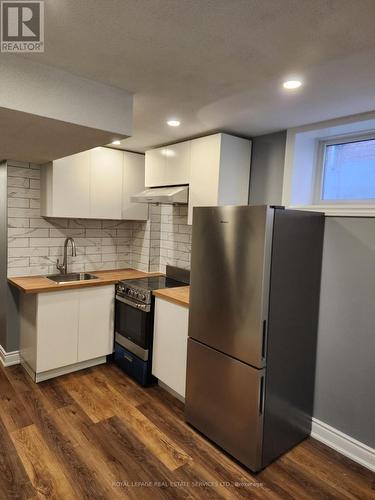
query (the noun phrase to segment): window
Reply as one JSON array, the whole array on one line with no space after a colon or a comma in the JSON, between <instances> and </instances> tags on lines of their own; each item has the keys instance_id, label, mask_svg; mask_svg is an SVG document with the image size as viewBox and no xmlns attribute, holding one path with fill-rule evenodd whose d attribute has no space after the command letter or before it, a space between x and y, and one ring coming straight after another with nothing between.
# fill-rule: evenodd
<instances>
[{"instance_id":1,"label":"window","mask_svg":"<svg viewBox=\"0 0 375 500\"><path fill-rule=\"evenodd\" d=\"M319 203L375 203L375 138L370 136L353 139L352 138L346 142L342 140L330 141L325 141L320 143L320 150L318 170L317 174L316 201Z\"/></svg>"}]
</instances>

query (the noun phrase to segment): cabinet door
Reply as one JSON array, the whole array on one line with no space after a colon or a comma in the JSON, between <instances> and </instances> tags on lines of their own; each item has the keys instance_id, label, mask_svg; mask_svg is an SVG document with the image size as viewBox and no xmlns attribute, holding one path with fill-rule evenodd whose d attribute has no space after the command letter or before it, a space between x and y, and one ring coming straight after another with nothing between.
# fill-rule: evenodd
<instances>
[{"instance_id":1,"label":"cabinet door","mask_svg":"<svg viewBox=\"0 0 375 500\"><path fill-rule=\"evenodd\" d=\"M188 334L188 308L166 301L162 299L156 298L154 328L153 363L152 372L156 377L181 396L185 398L186 374L187 344Z\"/></svg>"},{"instance_id":2,"label":"cabinet door","mask_svg":"<svg viewBox=\"0 0 375 500\"><path fill-rule=\"evenodd\" d=\"M145 155L145 186L150 187L164 186L166 166L166 158L165 148L160 148L147 151Z\"/></svg>"},{"instance_id":3,"label":"cabinet door","mask_svg":"<svg viewBox=\"0 0 375 500\"><path fill-rule=\"evenodd\" d=\"M123 152L123 195L122 218L132 220L147 220L148 216L148 204L134 203L129 200L131 196L140 192L145 189L145 155L127 152Z\"/></svg>"},{"instance_id":4,"label":"cabinet door","mask_svg":"<svg viewBox=\"0 0 375 500\"><path fill-rule=\"evenodd\" d=\"M113 285L102 287L95 287L88 289L81 290L79 293L79 322L78 345L78 362L93 359L113 353L114 321L114 300L115 294Z\"/></svg>"},{"instance_id":5,"label":"cabinet door","mask_svg":"<svg viewBox=\"0 0 375 500\"><path fill-rule=\"evenodd\" d=\"M59 291L38 295L37 332L37 350L36 371L39 373L46 371L73 364L77 362L78 322L79 301L78 296L76 291Z\"/></svg>"},{"instance_id":6,"label":"cabinet door","mask_svg":"<svg viewBox=\"0 0 375 500\"><path fill-rule=\"evenodd\" d=\"M192 224L193 210L194 206L216 206L218 202L219 174L220 164L220 156L221 134L217 134L197 139L191 141L191 175L189 194L189 203L188 224Z\"/></svg>"},{"instance_id":7,"label":"cabinet door","mask_svg":"<svg viewBox=\"0 0 375 500\"><path fill-rule=\"evenodd\" d=\"M48 189L52 189L52 213L47 214L56 217L74 217L85 218L90 217L90 151L81 153L60 159L53 162L53 169L51 183Z\"/></svg>"},{"instance_id":8,"label":"cabinet door","mask_svg":"<svg viewBox=\"0 0 375 500\"><path fill-rule=\"evenodd\" d=\"M115 150L108 148L96 148L91 151L91 188L90 192L91 198L91 205L90 214L91 218L116 219L121 219L122 215L122 193L123 171L123 155L122 151Z\"/></svg>"},{"instance_id":9,"label":"cabinet door","mask_svg":"<svg viewBox=\"0 0 375 500\"><path fill-rule=\"evenodd\" d=\"M165 185L178 185L189 184L190 180L190 141L187 141L169 146L164 149L166 158Z\"/></svg>"}]
</instances>

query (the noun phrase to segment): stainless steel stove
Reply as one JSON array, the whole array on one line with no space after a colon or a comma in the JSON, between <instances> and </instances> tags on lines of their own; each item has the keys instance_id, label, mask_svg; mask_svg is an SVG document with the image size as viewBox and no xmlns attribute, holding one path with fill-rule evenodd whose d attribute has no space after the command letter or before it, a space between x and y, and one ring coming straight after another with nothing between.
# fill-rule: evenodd
<instances>
[{"instance_id":1,"label":"stainless steel stove","mask_svg":"<svg viewBox=\"0 0 375 500\"><path fill-rule=\"evenodd\" d=\"M152 375L152 356L154 313L154 297L152 292L158 289L185 286L189 283L190 275L189 271L182 270L171 266L167 266L167 276L154 276L130 280L125 280L118 283L116 287L115 345L115 362L142 385L148 385L157 380Z\"/></svg>"}]
</instances>

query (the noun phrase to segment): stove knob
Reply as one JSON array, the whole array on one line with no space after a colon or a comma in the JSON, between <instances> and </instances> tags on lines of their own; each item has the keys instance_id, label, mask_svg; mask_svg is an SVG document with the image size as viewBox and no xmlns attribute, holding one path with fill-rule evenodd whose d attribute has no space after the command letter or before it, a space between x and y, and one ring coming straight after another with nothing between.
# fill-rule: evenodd
<instances>
[{"instance_id":1,"label":"stove knob","mask_svg":"<svg viewBox=\"0 0 375 500\"><path fill-rule=\"evenodd\" d=\"M145 300L146 299L146 295L145 294L141 294L140 298L141 300Z\"/></svg>"}]
</instances>

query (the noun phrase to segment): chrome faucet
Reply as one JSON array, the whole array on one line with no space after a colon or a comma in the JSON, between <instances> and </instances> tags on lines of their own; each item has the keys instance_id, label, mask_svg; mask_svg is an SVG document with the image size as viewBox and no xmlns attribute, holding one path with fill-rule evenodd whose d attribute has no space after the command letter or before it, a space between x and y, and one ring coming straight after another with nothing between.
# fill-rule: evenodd
<instances>
[{"instance_id":1,"label":"chrome faucet","mask_svg":"<svg viewBox=\"0 0 375 500\"><path fill-rule=\"evenodd\" d=\"M67 237L64 243L64 259L62 264L60 264L60 259L57 259L56 267L60 272L62 274L67 274L68 268L67 255L67 251L69 242L70 242L72 247L72 252L71 254L74 258L76 255L76 247L74 239L71 237Z\"/></svg>"}]
</instances>

